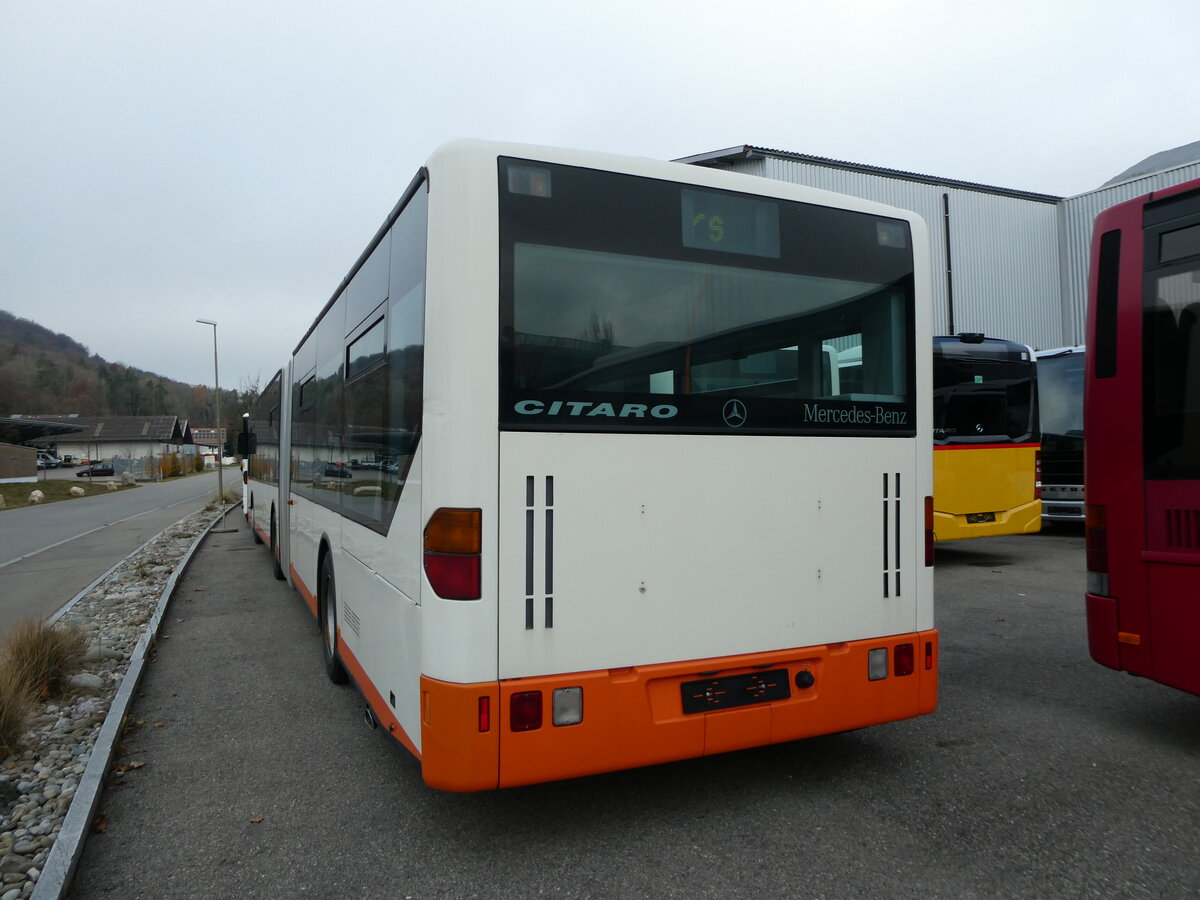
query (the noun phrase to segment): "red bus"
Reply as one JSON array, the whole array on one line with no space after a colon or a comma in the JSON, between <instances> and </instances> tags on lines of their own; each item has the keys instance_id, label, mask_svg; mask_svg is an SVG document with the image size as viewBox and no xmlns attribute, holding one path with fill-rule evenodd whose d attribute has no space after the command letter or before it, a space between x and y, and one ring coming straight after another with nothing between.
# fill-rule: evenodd
<instances>
[{"instance_id":1,"label":"red bus","mask_svg":"<svg viewBox=\"0 0 1200 900\"><path fill-rule=\"evenodd\" d=\"M1125 202L1098 215L1094 231L1087 332L1085 411L1087 435L1085 455L1088 584L1086 598L1090 653L1098 663L1200 695L1200 658L1195 647L1200 635L1200 180L1196 180Z\"/></svg>"}]
</instances>

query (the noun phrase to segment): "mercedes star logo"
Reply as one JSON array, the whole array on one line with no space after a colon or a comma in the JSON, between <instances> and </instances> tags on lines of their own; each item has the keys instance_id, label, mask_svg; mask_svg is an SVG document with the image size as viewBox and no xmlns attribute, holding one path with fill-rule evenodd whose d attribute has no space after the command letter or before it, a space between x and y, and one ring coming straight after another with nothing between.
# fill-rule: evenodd
<instances>
[{"instance_id":1,"label":"mercedes star logo","mask_svg":"<svg viewBox=\"0 0 1200 900\"><path fill-rule=\"evenodd\" d=\"M743 426L747 420L748 416L746 406L742 401L735 399L731 399L723 406L723 418L726 424L732 428L737 428Z\"/></svg>"}]
</instances>

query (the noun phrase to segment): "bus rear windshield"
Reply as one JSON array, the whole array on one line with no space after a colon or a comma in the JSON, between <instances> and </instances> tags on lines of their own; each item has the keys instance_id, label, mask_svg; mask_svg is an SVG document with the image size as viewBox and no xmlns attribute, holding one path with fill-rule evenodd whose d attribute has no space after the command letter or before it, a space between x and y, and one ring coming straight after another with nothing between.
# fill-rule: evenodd
<instances>
[{"instance_id":1,"label":"bus rear windshield","mask_svg":"<svg viewBox=\"0 0 1200 900\"><path fill-rule=\"evenodd\" d=\"M912 245L907 221L584 169L515 160L500 160L501 316L500 425L505 429L721 433L909 435L915 434Z\"/></svg>"},{"instance_id":2,"label":"bus rear windshield","mask_svg":"<svg viewBox=\"0 0 1200 900\"><path fill-rule=\"evenodd\" d=\"M1034 364L1028 349L1021 345L995 341L967 343L952 338L934 340L933 378L934 383L933 430L935 443L1018 443L1036 440L1037 434L1033 418Z\"/></svg>"},{"instance_id":3,"label":"bus rear windshield","mask_svg":"<svg viewBox=\"0 0 1200 900\"><path fill-rule=\"evenodd\" d=\"M1075 352L1052 356L1039 357L1037 363L1038 398L1041 436L1054 435L1083 436L1083 403L1085 360L1083 353Z\"/></svg>"}]
</instances>

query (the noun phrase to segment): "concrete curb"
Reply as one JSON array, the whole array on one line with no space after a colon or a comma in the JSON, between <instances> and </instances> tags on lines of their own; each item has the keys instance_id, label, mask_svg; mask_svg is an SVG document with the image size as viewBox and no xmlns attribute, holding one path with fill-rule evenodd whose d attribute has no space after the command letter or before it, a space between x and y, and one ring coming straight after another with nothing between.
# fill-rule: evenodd
<instances>
[{"instance_id":1,"label":"concrete curb","mask_svg":"<svg viewBox=\"0 0 1200 900\"><path fill-rule=\"evenodd\" d=\"M31 900L60 900L65 897L83 850L121 729L144 671L149 648L155 639L178 580L183 575L200 544L238 503L217 515L192 544L164 586L153 615L132 654L128 668L103 722L88 763L49 856L31 896ZM86 587L47 621L53 623L63 616L97 584L123 565L131 557L149 545L177 522L139 547Z\"/></svg>"}]
</instances>

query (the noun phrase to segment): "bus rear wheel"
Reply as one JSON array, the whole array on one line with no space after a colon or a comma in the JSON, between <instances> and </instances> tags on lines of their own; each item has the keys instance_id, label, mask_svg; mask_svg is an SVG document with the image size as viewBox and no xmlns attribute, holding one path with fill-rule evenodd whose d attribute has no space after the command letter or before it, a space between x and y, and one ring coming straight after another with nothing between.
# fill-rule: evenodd
<instances>
[{"instance_id":1,"label":"bus rear wheel","mask_svg":"<svg viewBox=\"0 0 1200 900\"><path fill-rule=\"evenodd\" d=\"M321 569L319 614L325 670L328 677L334 684L345 684L348 679L347 673L337 654L337 612L336 589L333 566L331 556L327 554L323 559Z\"/></svg>"}]
</instances>

